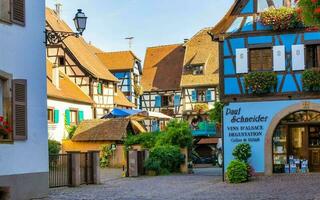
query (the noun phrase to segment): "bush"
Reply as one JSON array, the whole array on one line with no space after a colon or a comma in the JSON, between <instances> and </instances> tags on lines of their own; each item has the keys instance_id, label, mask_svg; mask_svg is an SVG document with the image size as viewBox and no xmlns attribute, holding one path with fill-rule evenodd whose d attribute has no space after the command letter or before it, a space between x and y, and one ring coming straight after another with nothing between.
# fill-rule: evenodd
<instances>
[{"instance_id":1,"label":"bush","mask_svg":"<svg viewBox=\"0 0 320 200\"><path fill-rule=\"evenodd\" d=\"M154 147L158 138L160 134L159 132L153 132L149 133L149 132L147 133L143 133L136 135L131 135L129 134L127 138L124 141L124 143L127 148L133 145L142 145L143 148L150 149Z\"/></svg>"},{"instance_id":2,"label":"bush","mask_svg":"<svg viewBox=\"0 0 320 200\"><path fill-rule=\"evenodd\" d=\"M235 160L231 161L227 168L227 178L230 183L240 183L248 181L248 169L247 164L239 160Z\"/></svg>"},{"instance_id":3,"label":"bush","mask_svg":"<svg viewBox=\"0 0 320 200\"><path fill-rule=\"evenodd\" d=\"M306 91L320 91L320 72L313 70L305 70L302 75L303 90L304 89Z\"/></svg>"},{"instance_id":4,"label":"bush","mask_svg":"<svg viewBox=\"0 0 320 200\"><path fill-rule=\"evenodd\" d=\"M222 113L222 112L224 105L222 102L215 102L214 107L214 108L209 111L209 116L210 120L216 122L221 123Z\"/></svg>"},{"instance_id":5,"label":"bush","mask_svg":"<svg viewBox=\"0 0 320 200\"><path fill-rule=\"evenodd\" d=\"M149 157L146 161L145 166L147 170L154 171L158 174L164 174L174 172L178 172L180 168L180 164L184 162L184 157L180 152L180 148L176 146L169 145L165 145L163 146L157 146L152 149L151 149Z\"/></svg>"},{"instance_id":6,"label":"bush","mask_svg":"<svg viewBox=\"0 0 320 200\"><path fill-rule=\"evenodd\" d=\"M273 89L275 90L277 86L277 76L275 73L271 72L254 72L244 76L245 86L248 91L254 94L265 94L271 92L272 88Z\"/></svg>"},{"instance_id":7,"label":"bush","mask_svg":"<svg viewBox=\"0 0 320 200\"><path fill-rule=\"evenodd\" d=\"M309 26L313 26L320 27L320 11L319 7L320 7L319 1L313 2L315 1L307 0L299 0L298 3L298 7L299 7L297 11L298 11L297 13L301 14L301 17L306 25Z\"/></svg>"},{"instance_id":8,"label":"bush","mask_svg":"<svg viewBox=\"0 0 320 200\"><path fill-rule=\"evenodd\" d=\"M164 133L160 135L156 143L156 146L167 145L169 144L174 146L178 146L182 148L189 147L191 147L193 139L190 127L189 126L188 122L179 120L171 120L168 124L166 129Z\"/></svg>"},{"instance_id":9,"label":"bush","mask_svg":"<svg viewBox=\"0 0 320 200\"><path fill-rule=\"evenodd\" d=\"M109 166L110 164L110 158L112 154L112 150L110 145L104 145L101 147L100 162L100 166L101 168L105 168Z\"/></svg>"},{"instance_id":10,"label":"bush","mask_svg":"<svg viewBox=\"0 0 320 200\"><path fill-rule=\"evenodd\" d=\"M270 7L265 11L261 13L260 18L261 23L266 26L270 26L275 30L286 30L301 27L303 27L303 23L295 9L295 8L284 7L278 8Z\"/></svg>"},{"instance_id":11,"label":"bush","mask_svg":"<svg viewBox=\"0 0 320 200\"><path fill-rule=\"evenodd\" d=\"M48 147L49 155L58 155L60 153L61 149L61 144L58 142L54 140L48 140Z\"/></svg>"},{"instance_id":12,"label":"bush","mask_svg":"<svg viewBox=\"0 0 320 200\"><path fill-rule=\"evenodd\" d=\"M246 143L240 143L242 144L238 144L233 151L232 154L235 158L236 159L243 162L247 163L249 158L250 158L252 154L251 149L251 148L250 144Z\"/></svg>"}]
</instances>

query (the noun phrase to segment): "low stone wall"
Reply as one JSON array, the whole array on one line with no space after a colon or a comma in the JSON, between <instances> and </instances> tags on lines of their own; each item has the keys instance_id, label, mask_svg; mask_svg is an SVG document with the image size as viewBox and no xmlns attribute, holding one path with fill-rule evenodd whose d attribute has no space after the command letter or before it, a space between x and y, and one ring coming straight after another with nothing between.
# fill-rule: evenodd
<instances>
[{"instance_id":1,"label":"low stone wall","mask_svg":"<svg viewBox=\"0 0 320 200\"><path fill-rule=\"evenodd\" d=\"M110 145L113 143L111 142L74 142L70 140L63 140L62 143L62 153L73 151L87 152L90 151L100 151L102 146L105 145ZM124 145L120 145L118 144L116 149L110 159L110 167L114 167L119 168L126 166L126 160L125 149Z\"/></svg>"}]
</instances>

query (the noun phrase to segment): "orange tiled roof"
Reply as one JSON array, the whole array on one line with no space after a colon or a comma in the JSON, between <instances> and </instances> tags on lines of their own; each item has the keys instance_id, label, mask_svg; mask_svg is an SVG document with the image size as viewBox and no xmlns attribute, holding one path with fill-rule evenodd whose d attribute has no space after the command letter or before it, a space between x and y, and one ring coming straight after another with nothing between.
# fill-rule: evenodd
<instances>
[{"instance_id":1,"label":"orange tiled roof","mask_svg":"<svg viewBox=\"0 0 320 200\"><path fill-rule=\"evenodd\" d=\"M63 42L84 68L92 75L97 78L105 80L114 81L118 81L118 79L111 74L105 67L103 63L98 59L92 51L88 43L80 36L79 38L74 37L70 37L66 38ZM46 10L46 19L47 25L55 31L59 31L72 32L71 28L62 20L58 18L54 11L48 8Z\"/></svg>"},{"instance_id":2,"label":"orange tiled roof","mask_svg":"<svg viewBox=\"0 0 320 200\"><path fill-rule=\"evenodd\" d=\"M183 66L184 56L185 50L182 44L173 44L175 45L170 45L153 47L147 48L144 65L142 78L141 81L144 91L155 91L176 90L180 89L180 84Z\"/></svg>"},{"instance_id":3,"label":"orange tiled roof","mask_svg":"<svg viewBox=\"0 0 320 200\"><path fill-rule=\"evenodd\" d=\"M119 106L128 107L132 108L136 107L135 104L134 104L128 100L124 94L118 89L117 94L115 94L114 99L115 104Z\"/></svg>"},{"instance_id":4,"label":"orange tiled roof","mask_svg":"<svg viewBox=\"0 0 320 200\"><path fill-rule=\"evenodd\" d=\"M93 100L88 96L75 84L70 80L68 76L60 72L60 88L58 89L52 82L52 72L53 64L49 61L47 59L47 96L53 98L62 99L60 100L72 101L82 103L90 104L94 104Z\"/></svg>"},{"instance_id":5,"label":"orange tiled roof","mask_svg":"<svg viewBox=\"0 0 320 200\"><path fill-rule=\"evenodd\" d=\"M121 70L129 70L134 68L134 65L136 61L140 61L135 54L131 51L121 51L117 52L107 52L101 53L101 52L96 54L98 57L107 68L112 71Z\"/></svg>"}]
</instances>

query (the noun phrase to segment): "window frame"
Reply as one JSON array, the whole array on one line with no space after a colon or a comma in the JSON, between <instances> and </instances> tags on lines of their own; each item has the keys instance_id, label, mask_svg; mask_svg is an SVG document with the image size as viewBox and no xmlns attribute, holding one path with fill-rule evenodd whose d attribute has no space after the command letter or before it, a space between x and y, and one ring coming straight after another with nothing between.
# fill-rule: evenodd
<instances>
[{"instance_id":1,"label":"window frame","mask_svg":"<svg viewBox=\"0 0 320 200\"><path fill-rule=\"evenodd\" d=\"M197 90L196 88L197 102L198 103L203 103L207 102L206 94L208 89L206 89L198 88ZM202 100L200 100L200 96L203 96ZM202 91L203 93L203 95L199 95Z\"/></svg>"},{"instance_id":2,"label":"window frame","mask_svg":"<svg viewBox=\"0 0 320 200\"><path fill-rule=\"evenodd\" d=\"M305 65L306 69L320 70L320 43L306 43L305 46ZM316 52L313 56L313 60L315 60L314 66L312 67L309 66L309 64L308 60L311 60L307 58L309 58L308 49L308 48L312 47L315 47ZM319 48L319 56L318 58L317 53L318 49L316 48Z\"/></svg>"},{"instance_id":3,"label":"window frame","mask_svg":"<svg viewBox=\"0 0 320 200\"><path fill-rule=\"evenodd\" d=\"M22 10L23 14L23 21L20 22L20 21L14 19L13 14L14 16L14 0L8 0L9 4L9 11L8 16L9 14L9 19L6 19L0 18L0 23L5 23L9 25L15 24L21 26L25 26L26 24L26 2L25 0L21 0L23 1L23 12Z\"/></svg>"},{"instance_id":4,"label":"window frame","mask_svg":"<svg viewBox=\"0 0 320 200\"><path fill-rule=\"evenodd\" d=\"M2 117L7 118L8 123L11 125L12 131L10 134L8 139L0 139L0 144L13 144L15 137L14 139L14 134L13 115L13 108L12 89L13 75L8 73L1 70L0 71L0 78L3 83L4 88L3 91L3 115L7 115L6 117L4 116Z\"/></svg>"},{"instance_id":5,"label":"window frame","mask_svg":"<svg viewBox=\"0 0 320 200\"><path fill-rule=\"evenodd\" d=\"M56 110L52 107L48 107L47 110L48 120L48 124L54 124L54 110ZM52 116L51 114L52 119L50 121L49 116L49 111L52 112Z\"/></svg>"},{"instance_id":6,"label":"window frame","mask_svg":"<svg viewBox=\"0 0 320 200\"><path fill-rule=\"evenodd\" d=\"M79 119L79 109L75 108L69 108L70 114L70 125L73 126L78 125L80 120ZM73 122L72 119L72 113L75 113L76 115L76 122Z\"/></svg>"},{"instance_id":7,"label":"window frame","mask_svg":"<svg viewBox=\"0 0 320 200\"><path fill-rule=\"evenodd\" d=\"M184 74L188 74L197 76L198 75L204 75L205 68L205 64L203 63L199 64L190 64L184 67ZM197 71L200 71L195 69L199 67L202 67L202 71L201 69L200 73L197 73Z\"/></svg>"},{"instance_id":8,"label":"window frame","mask_svg":"<svg viewBox=\"0 0 320 200\"><path fill-rule=\"evenodd\" d=\"M273 54L273 50L272 46L268 46L270 45L266 46L252 46L248 48L248 71L251 72L269 72L273 71L273 58L274 60ZM262 60L264 59L260 59L260 65L259 69L257 69L253 70L252 67L251 56L251 52L255 50L265 50L268 49L270 50L270 60L271 60L270 64L270 68L268 69L263 69L261 66ZM261 52L260 53L261 55Z\"/></svg>"}]
</instances>

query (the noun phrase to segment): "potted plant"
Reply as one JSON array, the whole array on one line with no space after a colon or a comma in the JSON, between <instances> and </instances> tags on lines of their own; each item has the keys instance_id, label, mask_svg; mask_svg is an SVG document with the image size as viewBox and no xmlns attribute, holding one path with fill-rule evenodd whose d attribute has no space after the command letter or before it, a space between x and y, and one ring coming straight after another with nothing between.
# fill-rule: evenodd
<instances>
[{"instance_id":1,"label":"potted plant","mask_svg":"<svg viewBox=\"0 0 320 200\"><path fill-rule=\"evenodd\" d=\"M246 90L250 93L259 95L264 94L270 93L271 91L276 89L277 85L277 76L275 73L271 72L252 72L252 73L245 75L244 79Z\"/></svg>"}]
</instances>

